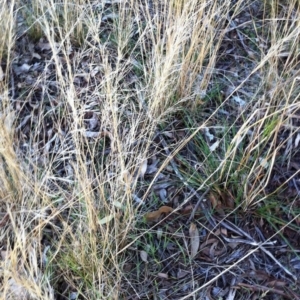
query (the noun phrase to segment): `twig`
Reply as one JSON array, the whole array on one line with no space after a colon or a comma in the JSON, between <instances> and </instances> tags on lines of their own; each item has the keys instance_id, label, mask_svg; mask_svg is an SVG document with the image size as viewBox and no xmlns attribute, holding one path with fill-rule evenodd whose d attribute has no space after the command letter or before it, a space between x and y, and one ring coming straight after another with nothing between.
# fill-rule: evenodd
<instances>
[{"instance_id":1,"label":"twig","mask_svg":"<svg viewBox=\"0 0 300 300\"><path fill-rule=\"evenodd\" d=\"M235 286L233 286L233 288L244 287L245 287L254 291L270 291L276 293L289 299L294 299L284 291L274 288L265 286L257 285L252 285L244 283L239 283Z\"/></svg>"},{"instance_id":2,"label":"twig","mask_svg":"<svg viewBox=\"0 0 300 300\"><path fill-rule=\"evenodd\" d=\"M263 247L263 245L272 244L276 243L271 241L258 242L253 239L249 234L245 232L240 228L238 228L238 232L248 238L249 239L232 239L228 238L223 235L222 236L225 241L230 242L243 243L258 247L260 249L266 254L279 266L284 270L284 272L291 276L296 282L297 278L294 274L293 274L278 261L268 250ZM232 224L229 226L223 221L219 222L225 227L229 229L233 225L233 227L237 227L236 226Z\"/></svg>"},{"instance_id":3,"label":"twig","mask_svg":"<svg viewBox=\"0 0 300 300\"><path fill-rule=\"evenodd\" d=\"M278 261L272 254L261 245L258 245L261 250L265 253L278 265L289 275L296 281L297 281L297 276L296 276L293 274Z\"/></svg>"},{"instance_id":4,"label":"twig","mask_svg":"<svg viewBox=\"0 0 300 300\"><path fill-rule=\"evenodd\" d=\"M196 193L196 198L197 196L198 200L195 206L194 207L192 212L188 220L189 222L193 219L196 212L200 205L201 205L202 210L204 210L205 213L205 209L203 209L204 204L203 205L204 198L208 193L210 190L210 188L207 188L201 196L197 194ZM215 227L215 223L214 221L214 225Z\"/></svg>"}]
</instances>

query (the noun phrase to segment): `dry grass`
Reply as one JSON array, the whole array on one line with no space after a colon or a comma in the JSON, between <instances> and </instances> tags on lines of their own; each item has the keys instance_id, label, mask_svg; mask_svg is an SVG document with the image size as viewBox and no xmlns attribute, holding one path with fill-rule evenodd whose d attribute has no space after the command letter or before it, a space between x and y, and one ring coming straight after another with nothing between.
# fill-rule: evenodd
<instances>
[{"instance_id":1,"label":"dry grass","mask_svg":"<svg viewBox=\"0 0 300 300\"><path fill-rule=\"evenodd\" d=\"M294 162L296 140L299 135L299 126L295 125L295 118L299 118L299 31L300 13L297 2L266 1L259 20L253 18L256 46L244 50L246 75L234 83L229 75L217 76L223 65L220 59L226 35L234 29L231 23L245 6L244 0L233 6L227 1L172 0L168 1L72 1L0 1L0 59L4 77L0 84L1 109L0 122L0 243L2 256L0 269L1 299L125 299L130 291L148 300L147 291L142 295L137 287L144 284L130 281L137 277L124 275L125 264L132 260L130 250L151 231L141 225L143 214L155 206L151 188L166 168L170 160L208 128L220 125L224 130L218 140L217 149L208 153L200 146L196 146L204 174L185 173L186 177L199 191L208 186L218 192L220 188L241 195L241 200L231 214L241 205L245 210L263 206L270 196L280 191L284 184L268 192L275 164L287 165ZM164 157L163 150L154 144L158 129L162 132L175 121L186 115L190 117L193 123L179 125L188 133L171 145L172 157ZM161 160L154 176L144 183L145 166L155 151ZM214 86L224 82L234 88L222 91L222 103L218 103L209 93ZM208 285L208 283L182 295L182 299L192 298ZM246 95L246 105L232 104L232 95ZM298 171L287 177L286 182L298 177ZM227 111L231 115L225 121L223 112ZM177 252L187 256L183 247ZM228 273L234 265L223 270ZM297 210L293 218L300 216ZM32 68L27 71L25 64ZM231 70L231 74L240 70Z\"/></svg>"}]
</instances>

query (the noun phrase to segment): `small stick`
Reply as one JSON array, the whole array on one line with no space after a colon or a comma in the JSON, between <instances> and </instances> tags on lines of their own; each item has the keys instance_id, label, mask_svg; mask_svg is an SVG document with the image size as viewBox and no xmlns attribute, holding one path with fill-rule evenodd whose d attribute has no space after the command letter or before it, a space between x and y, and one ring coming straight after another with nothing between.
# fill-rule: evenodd
<instances>
[{"instance_id":1,"label":"small stick","mask_svg":"<svg viewBox=\"0 0 300 300\"><path fill-rule=\"evenodd\" d=\"M201 203L203 204L203 202L205 197L208 193L210 190L210 188L207 188L201 196L197 194L196 196L198 199L198 200L188 220L189 222L193 219L195 214L197 210L201 204ZM204 205L202 205L201 208L203 209L204 208L202 206L204 206ZM204 207L205 208L204 211L205 213L206 208ZM215 223L214 226L215 228Z\"/></svg>"}]
</instances>

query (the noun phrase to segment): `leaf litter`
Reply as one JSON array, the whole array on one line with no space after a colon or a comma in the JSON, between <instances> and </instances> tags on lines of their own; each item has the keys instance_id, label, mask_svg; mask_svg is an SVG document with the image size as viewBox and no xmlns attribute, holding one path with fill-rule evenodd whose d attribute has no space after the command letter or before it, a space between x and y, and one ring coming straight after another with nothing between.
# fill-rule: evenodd
<instances>
[{"instance_id":1,"label":"leaf litter","mask_svg":"<svg viewBox=\"0 0 300 300\"><path fill-rule=\"evenodd\" d=\"M234 299L234 295L245 288L255 292L264 292L269 291L275 295L284 295L291 298L295 295L293 291L293 277L299 278L300 272L299 262L295 256L287 257L290 252L286 243L271 227L264 223L260 226L254 214L227 217L228 223L220 221L225 215L226 208L235 209L235 203L231 194L211 193L206 197L209 201L203 206L197 206L199 199L194 195L193 201L184 204L185 199L192 193L187 187L177 186L180 179L178 173L179 165L175 162L167 171L163 170L151 189L152 195L158 191L164 206L144 214L147 225L154 225L155 238L151 237L157 249L155 261L146 250L139 250L140 259L147 264L148 268L153 268L156 280L144 270L144 279L149 276L158 288L157 294L164 295L165 299L178 299L192 292L194 288L190 281L194 281L200 286L217 277L223 267L228 264L237 264L231 270L231 274L225 274L221 280L216 279L206 291L206 297L228 297L225 299ZM16 99L12 99L20 112L17 122L17 129L24 140L24 146L28 140L31 125L38 126L35 116L38 106L27 105L33 100L42 106L42 99L47 98L48 104L42 108L48 111L45 115L45 126L41 135L45 137L45 141L37 141L33 148L29 150L31 156L47 165L54 154L58 154L58 144L61 150L74 148L68 136L69 127L63 121L58 129L54 118L48 116L59 106L59 94L54 82L52 86L46 83L51 81L54 74L54 62L51 62L52 50L60 51L62 45L58 43L53 45L42 39L36 44L25 47L31 59L22 58L20 50L16 49L16 57L20 61L12 66L15 84L12 88L16 94ZM139 204L145 202L143 184L158 172L164 157L160 154L167 145L171 150L174 141L181 139L179 131L177 127L173 132L169 131L162 132L166 145L158 137L155 143L157 148L151 149L151 165L146 159L137 166L141 188L133 196ZM101 116L93 110L97 102L90 101L84 104L92 113L82 134L89 139L108 138L110 142L110 153L115 152L113 134L105 129L101 129ZM96 80L102 80L103 69L88 69L87 65L90 58L86 57L75 77L79 95L84 95L92 76ZM285 174L292 173L299 180L293 168L297 159L284 169L279 167L274 172L279 185L287 180ZM208 147L211 152L217 152L221 142L205 127L205 134L209 142ZM283 226L282 230L293 244L295 249L299 249L297 242L297 231L294 226L290 229ZM268 251L272 255L268 254L259 246L270 238L277 242ZM23 290L12 277L9 282L12 293L22 294ZM39 92L35 94L22 95L22 88L35 84ZM71 175L69 168L71 164L57 166L56 173ZM286 195L292 195L299 189L297 181L287 187ZM99 225L106 225L113 220L114 215L107 215L98 221ZM299 142L299 134L284 154L295 151ZM215 224L210 224L206 218L206 211L214 212ZM231 98L240 106L244 106L247 102L237 95ZM277 214L280 218L291 221L293 217L282 211ZM170 197L172 189L179 195L181 200L177 203ZM3 214L0 226L6 226L9 221L7 214ZM109 14L102 19L106 21L117 18L116 14ZM260 163L262 168L267 169L268 161L262 157ZM256 253L240 261L245 255L256 247ZM121 202L116 201L112 204L119 210L123 207ZM3 67L0 67L0 82L4 79ZM44 82L39 81L38 76L44 74L46 77ZM270 183L266 189L274 190L276 185ZM184 255L189 255L193 260L187 263ZM238 28L238 24L233 24L231 33ZM251 96L251 84L245 94ZM18 44L26 44L26 39L22 38ZM156 225L163 220L162 227L156 229ZM241 46L249 52L244 40ZM299 200L295 199L294 205L300 207ZM141 284L137 284L133 290L139 290ZM231 49L227 54L232 54L238 50ZM262 227L259 235L255 226ZM151 291L154 284L146 283ZM165 239L165 247L158 242ZM298 111L295 115L294 123L299 115ZM236 277L236 281L231 280L232 274ZM39 60L38 64L33 63L33 59ZM44 94L43 84L48 90ZM237 65L235 72L241 71ZM63 136L56 132L65 132ZM284 266L291 266L290 271ZM192 221L187 218L193 215ZM105 3L110 6L110 0ZM47 59L51 63L44 63ZM227 66L221 66L225 70ZM128 177L133 178L132 174Z\"/></svg>"}]
</instances>

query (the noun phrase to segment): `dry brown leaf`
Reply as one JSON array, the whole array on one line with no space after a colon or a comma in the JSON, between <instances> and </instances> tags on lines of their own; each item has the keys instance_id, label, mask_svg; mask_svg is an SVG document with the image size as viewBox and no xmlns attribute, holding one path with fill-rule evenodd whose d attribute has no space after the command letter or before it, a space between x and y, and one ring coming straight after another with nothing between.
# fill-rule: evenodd
<instances>
[{"instance_id":1,"label":"dry brown leaf","mask_svg":"<svg viewBox=\"0 0 300 300\"><path fill-rule=\"evenodd\" d=\"M152 212L147 213L144 215L144 219L145 218L147 222L158 222L161 215L160 211L154 211Z\"/></svg>"},{"instance_id":2,"label":"dry brown leaf","mask_svg":"<svg viewBox=\"0 0 300 300\"><path fill-rule=\"evenodd\" d=\"M194 258L198 252L199 247L200 243L199 231L195 223L191 223L189 230L189 234L191 239L191 258Z\"/></svg>"},{"instance_id":3,"label":"dry brown leaf","mask_svg":"<svg viewBox=\"0 0 300 300\"><path fill-rule=\"evenodd\" d=\"M275 280L267 282L267 285L271 287L282 288L280 287L285 287L287 284L288 283L282 280L276 279Z\"/></svg>"},{"instance_id":4,"label":"dry brown leaf","mask_svg":"<svg viewBox=\"0 0 300 300\"><path fill-rule=\"evenodd\" d=\"M161 214L168 214L172 212L173 210L173 208L168 206L162 206L161 208L160 206L159 212L160 210Z\"/></svg>"},{"instance_id":5,"label":"dry brown leaf","mask_svg":"<svg viewBox=\"0 0 300 300\"><path fill-rule=\"evenodd\" d=\"M186 206L180 211L181 215L190 215L193 210L193 206L190 204Z\"/></svg>"},{"instance_id":6,"label":"dry brown leaf","mask_svg":"<svg viewBox=\"0 0 300 300\"><path fill-rule=\"evenodd\" d=\"M123 267L123 272L127 273L131 272L134 268L134 265L131 263L125 263Z\"/></svg>"},{"instance_id":7,"label":"dry brown leaf","mask_svg":"<svg viewBox=\"0 0 300 300\"><path fill-rule=\"evenodd\" d=\"M224 205L224 207L234 209L235 205L234 198L231 194L232 193L226 192L228 193L222 192L224 193L221 193L222 202Z\"/></svg>"},{"instance_id":8,"label":"dry brown leaf","mask_svg":"<svg viewBox=\"0 0 300 300\"><path fill-rule=\"evenodd\" d=\"M145 214L144 217L147 222L158 222L160 219L162 215L162 214L166 214L166 215L172 212L173 210L174 209L168 206L161 206L159 210L151 212Z\"/></svg>"},{"instance_id":9,"label":"dry brown leaf","mask_svg":"<svg viewBox=\"0 0 300 300\"><path fill-rule=\"evenodd\" d=\"M147 263L148 263L147 256L148 258L147 252L143 250L140 251L140 256L143 261Z\"/></svg>"},{"instance_id":10,"label":"dry brown leaf","mask_svg":"<svg viewBox=\"0 0 300 300\"><path fill-rule=\"evenodd\" d=\"M220 206L220 201L219 201L214 193L210 193L208 196L208 198L210 201L213 209L219 208Z\"/></svg>"}]
</instances>

